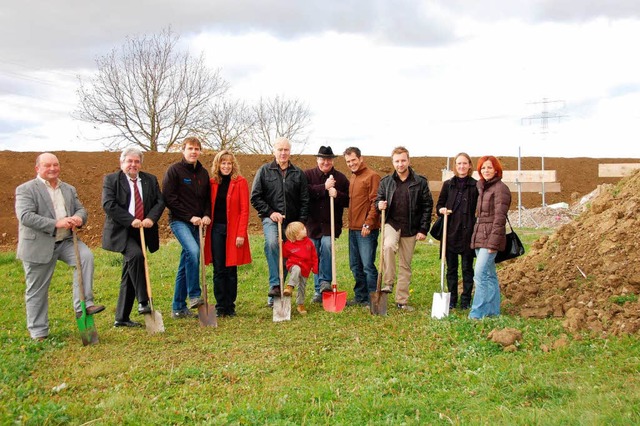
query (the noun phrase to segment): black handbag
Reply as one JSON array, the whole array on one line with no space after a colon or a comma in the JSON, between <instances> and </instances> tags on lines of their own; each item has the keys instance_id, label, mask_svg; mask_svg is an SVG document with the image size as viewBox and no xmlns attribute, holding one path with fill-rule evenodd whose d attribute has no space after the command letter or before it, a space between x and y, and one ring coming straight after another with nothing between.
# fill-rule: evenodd
<instances>
[{"instance_id":1,"label":"black handbag","mask_svg":"<svg viewBox=\"0 0 640 426\"><path fill-rule=\"evenodd\" d=\"M504 250L498 252L495 258L495 263L499 263L504 261L518 257L524 254L525 252L524 246L519 238L513 229L507 216L507 221L512 232L506 234L506 245Z\"/></svg>"},{"instance_id":2,"label":"black handbag","mask_svg":"<svg viewBox=\"0 0 640 426\"><path fill-rule=\"evenodd\" d=\"M432 226L429 232L432 237L437 240L440 241L442 240L443 232L443 216L438 216L438 217Z\"/></svg>"}]
</instances>

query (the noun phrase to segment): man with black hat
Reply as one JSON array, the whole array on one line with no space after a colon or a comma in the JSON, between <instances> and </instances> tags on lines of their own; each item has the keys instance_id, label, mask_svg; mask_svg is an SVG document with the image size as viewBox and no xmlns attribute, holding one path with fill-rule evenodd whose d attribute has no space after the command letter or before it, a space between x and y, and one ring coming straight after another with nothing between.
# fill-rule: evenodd
<instances>
[{"instance_id":1,"label":"man with black hat","mask_svg":"<svg viewBox=\"0 0 640 426\"><path fill-rule=\"evenodd\" d=\"M332 273L331 260L331 226L330 197L334 198L335 238L339 237L342 230L342 218L344 208L348 207L349 199L349 182L345 175L334 168L334 159L336 158L330 146L320 146L317 156L317 167L305 171L308 185L310 203L309 204L309 218L307 224L308 237L313 241L318 255L319 265L319 273L314 277L315 291L312 301L318 303L322 301L322 292L331 290Z\"/></svg>"}]
</instances>

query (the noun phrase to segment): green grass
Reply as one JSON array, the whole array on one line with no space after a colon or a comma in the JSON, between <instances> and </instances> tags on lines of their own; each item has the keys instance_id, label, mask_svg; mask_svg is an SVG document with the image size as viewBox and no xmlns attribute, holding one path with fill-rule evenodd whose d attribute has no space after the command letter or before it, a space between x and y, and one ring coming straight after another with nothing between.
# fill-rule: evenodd
<instances>
[{"instance_id":1,"label":"green grass","mask_svg":"<svg viewBox=\"0 0 640 426\"><path fill-rule=\"evenodd\" d=\"M50 289L50 339L40 343L31 341L25 328L23 270L13 253L0 253L0 273L5 279L5 290L0 295L3 308L0 312L0 424L259 424L336 424L340 425L369 424L505 424L640 424L640 344L637 337L599 339L567 337L568 345L549 351L543 350L565 334L559 321L504 316L473 322L457 311L442 321L429 318L432 295L439 287L438 246L419 243L415 252L411 302L418 310L412 313L399 312L390 306L388 317L373 317L364 308L348 307L339 314L325 313L320 305L310 305L306 318L293 313L291 322L274 323L266 305L267 271L262 250L262 238L251 237L254 264L241 267L237 317L220 319L218 328L200 329L197 320L171 320L170 304L180 248L174 241L150 256L151 278L157 309L163 313L166 333L150 336L142 329L115 329L112 325L120 272L120 255L96 250L95 292L99 303L107 304L107 311L95 317L101 344L82 347L71 308L71 269L60 263ZM508 353L487 339L488 332L494 328L515 327L524 333L517 352ZM337 240L338 286L352 294L353 281L348 266L347 235ZM541 231L518 230L527 246Z\"/></svg>"}]
</instances>

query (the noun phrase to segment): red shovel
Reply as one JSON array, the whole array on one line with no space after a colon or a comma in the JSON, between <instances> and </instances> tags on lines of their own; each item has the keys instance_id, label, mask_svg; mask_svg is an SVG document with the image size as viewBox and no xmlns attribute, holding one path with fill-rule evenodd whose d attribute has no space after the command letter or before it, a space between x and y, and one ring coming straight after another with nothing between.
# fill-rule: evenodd
<instances>
[{"instance_id":1,"label":"red shovel","mask_svg":"<svg viewBox=\"0 0 640 426\"><path fill-rule=\"evenodd\" d=\"M347 291L337 291L336 274L335 238L335 228L334 197L330 197L331 242L331 255L332 277L332 291L322 293L324 310L330 312L340 312L345 308L347 299Z\"/></svg>"}]
</instances>

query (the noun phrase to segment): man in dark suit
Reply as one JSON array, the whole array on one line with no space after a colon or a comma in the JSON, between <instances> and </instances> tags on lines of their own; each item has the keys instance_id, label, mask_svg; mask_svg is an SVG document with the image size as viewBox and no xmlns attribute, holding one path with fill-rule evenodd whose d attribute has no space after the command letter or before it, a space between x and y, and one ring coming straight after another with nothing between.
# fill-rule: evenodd
<instances>
[{"instance_id":1,"label":"man in dark suit","mask_svg":"<svg viewBox=\"0 0 640 426\"><path fill-rule=\"evenodd\" d=\"M151 313L146 286L143 249L140 239L140 228L144 228L145 242L151 253L159 249L159 236L157 222L160 218L165 207L157 179L154 175L140 171L143 158L142 151L136 148L127 148L120 155L120 171L105 176L103 184L102 205L106 214L102 242L102 247L106 250L123 253L122 275L115 317L114 327L138 327L140 323L131 321L130 316L134 301L134 297L138 299L138 314Z\"/></svg>"},{"instance_id":2,"label":"man in dark suit","mask_svg":"<svg viewBox=\"0 0 640 426\"><path fill-rule=\"evenodd\" d=\"M87 219L87 213L79 199L75 188L59 179L60 171L60 163L53 153L42 153L36 158L35 169L37 174L36 178L20 185L16 189L15 209L19 227L17 258L22 260L25 273L26 285L25 297L28 329L33 340L44 340L49 335L48 308L48 291L57 261L60 260L76 268L76 258L72 236L72 229L83 226ZM93 253L82 241L78 242L81 271L74 270L73 289L73 303L77 318L81 312L77 273L82 273L86 310L89 316L105 310L103 305L95 305L93 299Z\"/></svg>"}]
</instances>

